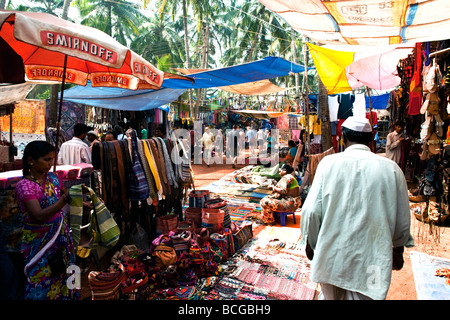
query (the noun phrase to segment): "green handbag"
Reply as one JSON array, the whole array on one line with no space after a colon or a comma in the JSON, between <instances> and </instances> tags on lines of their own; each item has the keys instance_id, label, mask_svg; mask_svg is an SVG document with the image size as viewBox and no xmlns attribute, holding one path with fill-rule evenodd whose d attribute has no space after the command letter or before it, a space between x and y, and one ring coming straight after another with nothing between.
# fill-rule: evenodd
<instances>
[{"instance_id":1,"label":"green handbag","mask_svg":"<svg viewBox=\"0 0 450 320\"><path fill-rule=\"evenodd\" d=\"M85 187L89 193L93 206L93 210L91 210L91 217L88 229L88 233L92 238L92 247L99 246L112 247L119 241L120 235L120 230L116 222L103 202L90 187ZM70 195L72 199L70 207L70 224L72 231L72 235L75 247L79 244L80 236L80 226L83 209L83 201L82 192L83 185L76 185L71 187L70 191Z\"/></svg>"}]
</instances>

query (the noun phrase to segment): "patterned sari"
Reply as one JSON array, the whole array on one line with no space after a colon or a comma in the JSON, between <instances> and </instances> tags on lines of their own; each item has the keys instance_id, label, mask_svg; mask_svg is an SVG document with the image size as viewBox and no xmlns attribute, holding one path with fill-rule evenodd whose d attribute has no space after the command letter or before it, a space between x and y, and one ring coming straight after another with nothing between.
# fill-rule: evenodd
<instances>
[{"instance_id":1,"label":"patterned sari","mask_svg":"<svg viewBox=\"0 0 450 320\"><path fill-rule=\"evenodd\" d=\"M53 255L58 251L62 252L62 256L66 266L75 265L75 253L69 229L67 217L62 210L45 222L39 223L32 219L26 211L24 204L26 200L36 199L40 201L41 208L45 208L52 205L60 198L62 183L54 172L46 173L44 186L32 181L25 179L20 180L16 187L16 195L19 207L23 213L23 235L21 249L24 259L25 265L28 265L32 260L52 239L57 233L60 230L54 242L45 252L41 258L32 265L26 268L26 273L27 281L25 291L25 299L32 300L71 300L80 298L80 291L76 289L69 289L67 285L67 280L69 276L64 272L59 275L53 275L49 263L49 256Z\"/></svg>"},{"instance_id":2,"label":"patterned sari","mask_svg":"<svg viewBox=\"0 0 450 320\"><path fill-rule=\"evenodd\" d=\"M276 192L274 192L270 195L265 197L260 201L262 218L265 223L274 223L273 211L294 211L301 206L301 199L299 196L297 197L290 196ZM294 176L290 174L285 174L287 175L282 176L276 186L277 188L281 188L287 192L291 185L296 182Z\"/></svg>"}]
</instances>

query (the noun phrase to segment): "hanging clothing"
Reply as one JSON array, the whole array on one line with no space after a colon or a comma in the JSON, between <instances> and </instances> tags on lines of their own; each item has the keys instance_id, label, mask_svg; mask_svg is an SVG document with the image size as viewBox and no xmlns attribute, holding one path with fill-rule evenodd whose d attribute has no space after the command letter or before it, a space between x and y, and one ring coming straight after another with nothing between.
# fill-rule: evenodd
<instances>
[{"instance_id":1,"label":"hanging clothing","mask_svg":"<svg viewBox=\"0 0 450 320\"><path fill-rule=\"evenodd\" d=\"M360 117L365 117L366 113L366 107L365 94L363 93L356 93L355 96L355 100L353 104L353 108L352 110L353 116Z\"/></svg>"},{"instance_id":2,"label":"hanging clothing","mask_svg":"<svg viewBox=\"0 0 450 320\"><path fill-rule=\"evenodd\" d=\"M330 96L329 94L328 99L329 112L330 122L333 122L338 120L339 101L338 100L339 96L338 95Z\"/></svg>"},{"instance_id":3,"label":"hanging clothing","mask_svg":"<svg viewBox=\"0 0 450 320\"><path fill-rule=\"evenodd\" d=\"M355 96L351 94L340 94L338 97L339 106L338 115L338 119L346 119L351 116L353 115L353 104L355 100Z\"/></svg>"}]
</instances>

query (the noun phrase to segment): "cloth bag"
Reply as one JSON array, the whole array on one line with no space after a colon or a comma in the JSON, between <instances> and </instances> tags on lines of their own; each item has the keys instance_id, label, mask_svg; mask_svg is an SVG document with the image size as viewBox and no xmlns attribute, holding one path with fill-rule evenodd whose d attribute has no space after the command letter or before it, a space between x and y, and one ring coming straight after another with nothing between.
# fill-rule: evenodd
<instances>
[{"instance_id":1,"label":"cloth bag","mask_svg":"<svg viewBox=\"0 0 450 320\"><path fill-rule=\"evenodd\" d=\"M83 187L89 194L93 205L93 209L91 212L90 220L87 232L91 239L90 247L94 247L99 245L110 248L114 246L119 241L120 235L120 229L104 203L96 194L92 189L83 185L76 185L71 187L69 193L72 199L70 206L70 224L74 241L74 245L78 246L80 239L80 232L83 209Z\"/></svg>"},{"instance_id":2,"label":"cloth bag","mask_svg":"<svg viewBox=\"0 0 450 320\"><path fill-rule=\"evenodd\" d=\"M249 240L253 238L252 224L248 224L244 226L239 228L238 228L237 232L233 234L234 244L236 252L237 251L243 247Z\"/></svg>"},{"instance_id":3,"label":"cloth bag","mask_svg":"<svg viewBox=\"0 0 450 320\"><path fill-rule=\"evenodd\" d=\"M123 265L119 264L116 268L111 268L106 270L100 271L91 271L88 276L88 280L90 288L91 288L92 300L118 300L120 295L121 284L126 278L126 274Z\"/></svg>"}]
</instances>

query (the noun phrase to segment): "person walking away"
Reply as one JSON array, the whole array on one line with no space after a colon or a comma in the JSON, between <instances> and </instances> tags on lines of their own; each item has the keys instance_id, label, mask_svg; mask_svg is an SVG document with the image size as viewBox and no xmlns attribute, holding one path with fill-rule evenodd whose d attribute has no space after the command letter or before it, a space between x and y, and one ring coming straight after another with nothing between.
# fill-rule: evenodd
<instances>
[{"instance_id":1,"label":"person walking away","mask_svg":"<svg viewBox=\"0 0 450 320\"><path fill-rule=\"evenodd\" d=\"M75 250L72 240L67 215L62 208L71 202L68 190L64 188L60 179L55 173L50 171L55 157L55 148L50 144L44 141L32 141L25 148L23 158L23 177L17 184L15 189L18 205L23 215L23 233L21 249L25 265L24 272L27 278L24 296L26 300L75 300L80 298L80 289L68 288L68 282L67 266L75 264Z\"/></svg>"},{"instance_id":2,"label":"person walking away","mask_svg":"<svg viewBox=\"0 0 450 320\"><path fill-rule=\"evenodd\" d=\"M81 163L92 163L91 156L91 151L87 143L84 142L85 139L90 128L86 125L81 123L77 123L74 127L74 136L71 140L67 141L62 144L58 153L58 159L57 164L70 165Z\"/></svg>"},{"instance_id":3,"label":"person walking away","mask_svg":"<svg viewBox=\"0 0 450 320\"><path fill-rule=\"evenodd\" d=\"M246 141L247 147L249 150L250 155L253 156L254 154L255 148L257 144L256 139L256 134L257 136L256 130L252 127L254 126L249 126L246 133Z\"/></svg>"},{"instance_id":4,"label":"person walking away","mask_svg":"<svg viewBox=\"0 0 450 320\"><path fill-rule=\"evenodd\" d=\"M292 174L294 170L289 164L283 164L279 169L279 173L281 178L275 186L272 186L273 193L261 199L260 203L261 207L261 217L265 224L273 224L274 222L273 211L294 211L301 206L301 199L299 195L299 186L296 178Z\"/></svg>"},{"instance_id":5,"label":"person walking away","mask_svg":"<svg viewBox=\"0 0 450 320\"><path fill-rule=\"evenodd\" d=\"M312 259L311 266L311 279L322 287L319 299L328 300L382 300L386 298L391 281L392 270L400 270L403 265L403 250L410 238L410 211L407 184L403 173L397 164L391 160L371 152L369 146L372 139L371 125L366 118L351 116L341 124L345 150L339 153L326 156L319 162L312 184L302 208L301 231L301 243L305 245L308 258Z\"/></svg>"},{"instance_id":6,"label":"person walking away","mask_svg":"<svg viewBox=\"0 0 450 320\"><path fill-rule=\"evenodd\" d=\"M399 165L401 160L402 152L402 141L405 140L405 135L403 134L404 126L403 122L399 121L394 124L394 131L388 134L386 140L386 157L392 160Z\"/></svg>"},{"instance_id":7,"label":"person walking away","mask_svg":"<svg viewBox=\"0 0 450 320\"><path fill-rule=\"evenodd\" d=\"M204 157L205 162L209 168L211 162L212 152L214 140L214 136L209 127L206 127L203 135L201 139L204 149L203 148L204 153L203 157Z\"/></svg>"}]
</instances>

